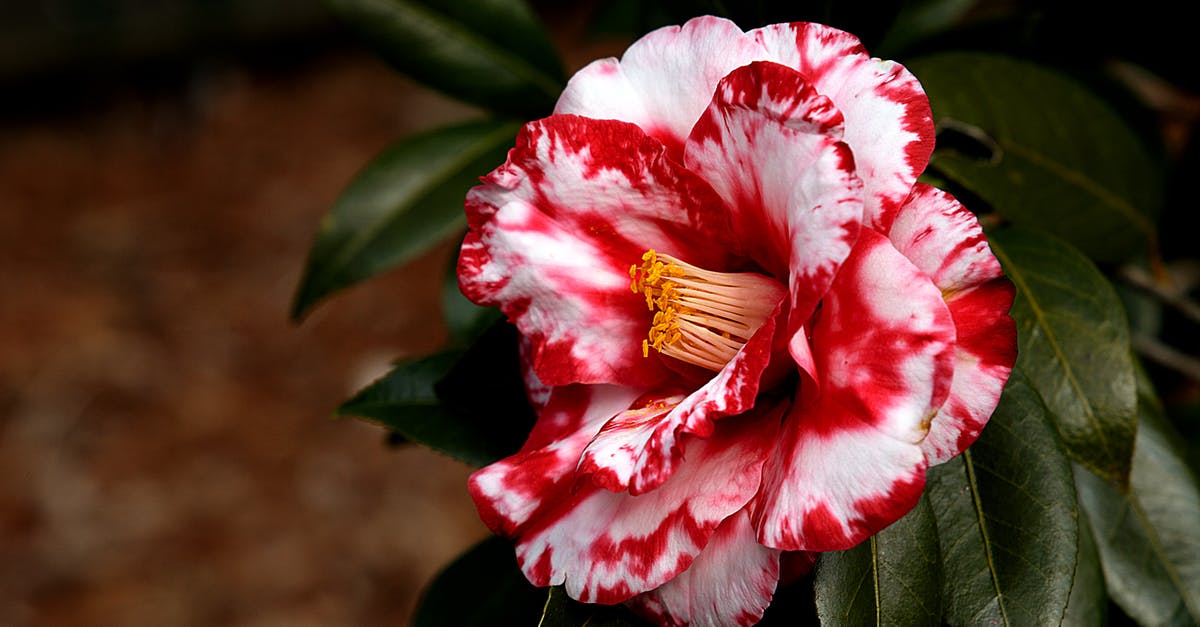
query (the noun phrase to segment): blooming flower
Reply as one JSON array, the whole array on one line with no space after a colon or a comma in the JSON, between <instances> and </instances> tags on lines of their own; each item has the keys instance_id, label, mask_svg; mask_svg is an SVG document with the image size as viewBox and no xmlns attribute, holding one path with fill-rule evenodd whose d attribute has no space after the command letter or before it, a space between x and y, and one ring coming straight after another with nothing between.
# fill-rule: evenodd
<instances>
[{"instance_id":1,"label":"blooming flower","mask_svg":"<svg viewBox=\"0 0 1200 627\"><path fill-rule=\"evenodd\" d=\"M536 585L563 585L570 596L586 602L627 604L666 624L750 624L761 618L778 582L781 552L846 550L901 517L920 499L927 468L958 454L977 438L997 402L1015 357L1015 326L1007 314L1014 296L973 215L949 195L916 181L932 151L933 129L928 101L916 79L898 63L870 58L854 36L809 23L778 24L744 33L728 20L706 17L649 33L618 59L597 60L572 77L552 116L525 125L508 157L465 200L470 229L459 260L460 286L474 302L500 307L520 330L528 391L540 417L522 450L472 475L469 488L483 520L493 531L513 539L523 573Z\"/></svg>"}]
</instances>

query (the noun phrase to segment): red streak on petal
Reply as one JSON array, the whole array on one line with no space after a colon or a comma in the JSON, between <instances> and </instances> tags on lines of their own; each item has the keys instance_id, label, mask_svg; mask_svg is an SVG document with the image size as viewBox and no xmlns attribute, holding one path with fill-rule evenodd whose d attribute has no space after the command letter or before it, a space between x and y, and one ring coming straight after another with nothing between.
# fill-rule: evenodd
<instances>
[{"instance_id":1,"label":"red streak on petal","mask_svg":"<svg viewBox=\"0 0 1200 627\"><path fill-rule=\"evenodd\" d=\"M860 533L852 539L854 544L879 531L905 515L918 503L925 484L925 469L920 469L908 477L899 479L894 482L886 494L862 499L855 502L854 508L865 519L860 526Z\"/></svg>"},{"instance_id":2,"label":"red streak on petal","mask_svg":"<svg viewBox=\"0 0 1200 627\"><path fill-rule=\"evenodd\" d=\"M809 545L816 544L815 539L821 539L822 550L829 550L828 547L839 547L848 548L854 544L845 534L841 521L836 517L826 504L820 502L816 507L805 512L802 517L800 536L808 540Z\"/></svg>"},{"instance_id":3,"label":"red streak on petal","mask_svg":"<svg viewBox=\"0 0 1200 627\"><path fill-rule=\"evenodd\" d=\"M537 562L532 568L525 571L530 582L537 586L549 586L551 582L552 570L552 550L545 550L539 557ZM525 565L518 555L518 559L520 568L524 569Z\"/></svg>"},{"instance_id":4,"label":"red streak on petal","mask_svg":"<svg viewBox=\"0 0 1200 627\"><path fill-rule=\"evenodd\" d=\"M644 580L661 560L663 554L669 550L669 542L681 529L689 541L697 546L704 546L717 524L699 525L685 503L665 517L656 529L650 534L625 538L615 542L608 535L594 540L589 550L589 556L595 563L621 566L636 578ZM632 596L626 585L612 588L597 588L591 595L595 602L606 604L621 602ZM690 565L695 556L685 553L679 556L675 569L682 571Z\"/></svg>"},{"instance_id":5,"label":"red streak on petal","mask_svg":"<svg viewBox=\"0 0 1200 627\"><path fill-rule=\"evenodd\" d=\"M1007 278L998 278L975 289L956 295L947 303L958 331L958 348L982 359L984 363L1010 367L1015 361L1018 351L1014 340L1016 332L1015 322L1006 314L1011 307L1015 294L1015 288Z\"/></svg>"},{"instance_id":6,"label":"red streak on petal","mask_svg":"<svg viewBox=\"0 0 1200 627\"><path fill-rule=\"evenodd\" d=\"M848 144L842 142L832 143L839 159L839 169L845 172L856 172L856 167L853 152Z\"/></svg>"},{"instance_id":7,"label":"red streak on petal","mask_svg":"<svg viewBox=\"0 0 1200 627\"><path fill-rule=\"evenodd\" d=\"M975 425L971 420L966 420L963 428L958 434L955 443L956 450L960 451L964 451L977 440L981 433L983 425L981 424L974 429ZM948 415L970 417L972 414L971 410L956 397L951 397L942 411Z\"/></svg>"}]
</instances>

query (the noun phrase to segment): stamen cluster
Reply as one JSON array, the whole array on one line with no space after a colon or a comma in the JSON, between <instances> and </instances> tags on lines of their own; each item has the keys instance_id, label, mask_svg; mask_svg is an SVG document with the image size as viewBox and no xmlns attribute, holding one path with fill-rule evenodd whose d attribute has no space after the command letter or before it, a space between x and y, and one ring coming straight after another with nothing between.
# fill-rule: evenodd
<instances>
[{"instance_id":1,"label":"stamen cluster","mask_svg":"<svg viewBox=\"0 0 1200 627\"><path fill-rule=\"evenodd\" d=\"M761 326L784 294L784 288L771 278L755 273L725 273L705 270L651 249L643 253L641 267L635 264L630 267L631 291L644 295L648 309L654 314L647 338L643 340L643 355L648 358L650 347L661 353L710 370L719 371L730 361Z\"/></svg>"}]
</instances>

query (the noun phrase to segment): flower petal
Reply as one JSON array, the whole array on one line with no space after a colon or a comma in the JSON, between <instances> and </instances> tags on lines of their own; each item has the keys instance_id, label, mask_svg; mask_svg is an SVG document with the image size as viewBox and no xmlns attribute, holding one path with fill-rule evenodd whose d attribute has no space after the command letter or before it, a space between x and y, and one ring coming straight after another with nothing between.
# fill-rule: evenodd
<instances>
[{"instance_id":1,"label":"flower petal","mask_svg":"<svg viewBox=\"0 0 1200 627\"><path fill-rule=\"evenodd\" d=\"M957 336L954 378L947 401L933 421L923 446L931 465L941 463L955 456L976 440L997 404L1016 357L1016 325L1008 315L1015 292L991 251L975 216L948 194L919 182L892 226L889 237L896 248L929 276L942 291L956 326Z\"/></svg>"},{"instance_id":2,"label":"flower petal","mask_svg":"<svg viewBox=\"0 0 1200 627\"><path fill-rule=\"evenodd\" d=\"M934 146L934 127L927 97L916 78L897 62L870 58L856 36L824 25L810 23L773 24L750 32L767 50L771 59L797 70L815 85L816 91L830 98L846 119L845 140L853 150L866 191L865 224L885 233L916 179L927 165Z\"/></svg>"},{"instance_id":3,"label":"flower petal","mask_svg":"<svg viewBox=\"0 0 1200 627\"><path fill-rule=\"evenodd\" d=\"M920 445L889 437L833 404L795 407L781 428L781 440L763 468L763 486L755 502L753 519L759 542L766 546L787 550L826 551L850 548L900 518L916 504L924 487L926 463Z\"/></svg>"},{"instance_id":4,"label":"flower petal","mask_svg":"<svg viewBox=\"0 0 1200 627\"><path fill-rule=\"evenodd\" d=\"M991 251L976 217L948 193L923 183L917 183L887 235L895 248L932 279L943 293L951 293L974 288L1002 275L1001 266Z\"/></svg>"},{"instance_id":5,"label":"flower petal","mask_svg":"<svg viewBox=\"0 0 1200 627\"><path fill-rule=\"evenodd\" d=\"M863 212L862 181L858 178L849 148L841 140L842 116L827 98L816 93L802 75L777 63L759 62L734 70L719 83L711 105L694 127L685 149L685 164L705 177L730 207L733 226L748 255L774 275L787 277L791 296L791 318L789 332L795 333L811 314L856 241Z\"/></svg>"},{"instance_id":6,"label":"flower petal","mask_svg":"<svg viewBox=\"0 0 1200 627\"><path fill-rule=\"evenodd\" d=\"M577 402L565 403L565 410L575 418L561 420L582 425L576 432L541 449L525 451L473 474L469 487L484 522L497 533L517 539L517 559L529 580L539 586L564 584L569 595L584 602L615 603L660 586L687 568L708 542L721 521L739 510L752 498L760 482L762 458L778 429L778 414L721 422L709 439L692 439L686 444L687 461L655 493L639 496L607 491L586 479L578 481L574 471L580 453L606 419L604 415L629 397L623 388L606 388L595 393L593 404L582 410ZM563 410L557 389L546 410L550 415Z\"/></svg>"},{"instance_id":7,"label":"flower petal","mask_svg":"<svg viewBox=\"0 0 1200 627\"><path fill-rule=\"evenodd\" d=\"M845 549L890 524L915 504L924 482L925 459L920 446L933 416L947 399L952 380L955 333L950 313L930 279L904 257L883 236L865 229L851 255L843 265L812 324L812 344L819 381L802 380L798 403L784 423L782 441L764 468L764 480L754 519L762 543L780 549L817 551Z\"/></svg>"},{"instance_id":8,"label":"flower petal","mask_svg":"<svg viewBox=\"0 0 1200 627\"><path fill-rule=\"evenodd\" d=\"M952 459L976 441L996 407L1017 355L1015 322L1007 315L1013 301L1015 289L1007 279L1000 278L972 290L958 293L947 303L958 330L954 377L948 400L932 421L928 435L923 443L930 466Z\"/></svg>"},{"instance_id":9,"label":"flower petal","mask_svg":"<svg viewBox=\"0 0 1200 627\"><path fill-rule=\"evenodd\" d=\"M574 471L581 450L607 420L628 408L642 393L640 389L605 385L574 385L554 388L527 441L517 454L481 469L471 476L468 487L483 522L497 534L513 537L533 519L556 506L556 499L574 483Z\"/></svg>"},{"instance_id":10,"label":"flower petal","mask_svg":"<svg viewBox=\"0 0 1200 627\"><path fill-rule=\"evenodd\" d=\"M885 237L864 229L852 255L843 266L825 299L812 330L812 344L820 379L820 395L892 437L919 444L927 432L929 421L947 399L953 375L953 356L956 334L952 318L939 290L924 273L898 252Z\"/></svg>"},{"instance_id":11,"label":"flower petal","mask_svg":"<svg viewBox=\"0 0 1200 627\"><path fill-rule=\"evenodd\" d=\"M660 587L631 599L628 604L638 612L658 624L703 626L754 625L761 619L772 598L780 577L780 551L758 545L747 511L743 510L726 519L714 534L709 543L688 569Z\"/></svg>"},{"instance_id":12,"label":"flower petal","mask_svg":"<svg viewBox=\"0 0 1200 627\"><path fill-rule=\"evenodd\" d=\"M715 376L693 393L656 399L649 409L631 410L616 416L605 425L584 451L579 470L593 475L597 482L613 492L628 489L634 495L645 493L658 487L673 473L683 457L681 437L685 434L707 437L712 433L715 419L747 412L754 406L763 373L771 359L781 309L777 308L739 353Z\"/></svg>"},{"instance_id":13,"label":"flower petal","mask_svg":"<svg viewBox=\"0 0 1200 627\"><path fill-rule=\"evenodd\" d=\"M754 60L766 58L764 50L732 22L721 18L706 16L690 20L682 26L663 27L642 37L625 52L620 61L612 58L595 61L573 75L555 107L555 114L571 113L598 119L618 119L636 124L669 147L676 159L693 124L708 105L718 81L732 70Z\"/></svg>"},{"instance_id":14,"label":"flower petal","mask_svg":"<svg viewBox=\"0 0 1200 627\"><path fill-rule=\"evenodd\" d=\"M555 116L525 125L505 163L468 194L466 206L470 228L459 259L459 284L465 294L476 303L499 306L533 344L529 355L538 378L547 385L607 382L651 385L672 376L656 354L644 359L641 346L651 320L643 300L630 292L629 268L649 248L656 248L715 269L727 265L728 218L720 200L706 183L664 156L662 146L631 123L566 116Z\"/></svg>"}]
</instances>

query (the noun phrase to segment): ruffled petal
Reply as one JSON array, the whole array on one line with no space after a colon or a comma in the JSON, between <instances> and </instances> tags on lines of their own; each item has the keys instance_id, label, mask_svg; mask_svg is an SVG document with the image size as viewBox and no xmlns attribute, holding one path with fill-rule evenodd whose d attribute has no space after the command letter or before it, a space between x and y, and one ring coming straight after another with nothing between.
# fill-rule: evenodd
<instances>
[{"instance_id":1,"label":"ruffled petal","mask_svg":"<svg viewBox=\"0 0 1200 627\"><path fill-rule=\"evenodd\" d=\"M932 279L935 285L947 295L974 288L1002 276L1001 266L991 251L976 217L948 193L923 183L917 183L887 235L895 248Z\"/></svg>"},{"instance_id":2,"label":"ruffled petal","mask_svg":"<svg viewBox=\"0 0 1200 627\"><path fill-rule=\"evenodd\" d=\"M815 85L817 91L830 98L846 119L845 140L853 150L866 191L865 224L885 233L917 178L927 165L934 146L934 128L928 99L916 78L897 62L871 58L855 36L824 25L810 23L773 24L750 32L768 51L772 60L796 69Z\"/></svg>"},{"instance_id":3,"label":"ruffled petal","mask_svg":"<svg viewBox=\"0 0 1200 627\"><path fill-rule=\"evenodd\" d=\"M743 510L726 519L714 534L709 543L688 569L660 587L631 599L628 604L638 612L658 624L720 627L728 625L750 626L757 623L762 617L774 594L780 575L780 551L758 545L747 511Z\"/></svg>"},{"instance_id":4,"label":"ruffled petal","mask_svg":"<svg viewBox=\"0 0 1200 627\"><path fill-rule=\"evenodd\" d=\"M954 377L948 399L932 422L929 433L923 445L930 464L941 463L955 456L976 440L997 404L1016 357L1016 325L1008 315L1014 296L1014 290L991 251L975 216L948 194L919 182L893 224L889 237L896 248L930 277L943 293L957 330Z\"/></svg>"},{"instance_id":5,"label":"ruffled petal","mask_svg":"<svg viewBox=\"0 0 1200 627\"><path fill-rule=\"evenodd\" d=\"M497 534L512 538L533 519L556 507L563 494L574 484L574 472L581 450L607 420L628 408L644 392L640 389L605 385L574 385L554 388L527 441L517 454L481 469L471 476L468 487L483 522Z\"/></svg>"},{"instance_id":6,"label":"ruffled petal","mask_svg":"<svg viewBox=\"0 0 1200 627\"><path fill-rule=\"evenodd\" d=\"M669 147L676 159L693 124L708 105L718 81L732 70L757 59L766 59L765 51L731 21L709 16L691 19L682 26L663 27L644 36L627 49L620 61L611 58L595 61L576 73L568 83L555 108L555 114L570 113L598 119L618 119L636 124Z\"/></svg>"},{"instance_id":7,"label":"ruffled petal","mask_svg":"<svg viewBox=\"0 0 1200 627\"><path fill-rule=\"evenodd\" d=\"M613 492L627 490L636 495L655 489L669 478L683 458L681 437L686 434L708 438L717 418L744 413L754 407L763 373L771 359L773 344L777 343L776 328L782 310L778 308L728 365L692 394L665 393L646 402L644 407L628 411L615 417L606 424L584 451L579 472L592 474L597 482Z\"/></svg>"},{"instance_id":8,"label":"ruffled petal","mask_svg":"<svg viewBox=\"0 0 1200 627\"><path fill-rule=\"evenodd\" d=\"M842 115L827 98L818 94L799 73L776 63L759 62L735 70L720 82L710 107L695 125L685 149L685 164L705 177L730 207L733 226L746 254L776 276L787 276L791 299L791 333L804 324L827 289L857 239L863 214L862 182L857 176L851 151L842 140Z\"/></svg>"},{"instance_id":9,"label":"ruffled petal","mask_svg":"<svg viewBox=\"0 0 1200 627\"><path fill-rule=\"evenodd\" d=\"M652 385L673 376L662 364L657 354L643 359L641 347L651 320L643 300L630 292L629 270L647 248L656 248L714 269L728 264L728 218L722 202L706 183L664 156L662 145L631 124L610 120L591 120L574 116L555 116L525 125L505 163L468 194L466 206L470 228L459 259L459 282L464 294L477 303L499 306L531 342L530 357L534 372L544 384L554 386L578 382Z\"/></svg>"},{"instance_id":10,"label":"ruffled petal","mask_svg":"<svg viewBox=\"0 0 1200 627\"><path fill-rule=\"evenodd\" d=\"M591 405L581 411L576 402L568 406L576 417L563 420L583 425L573 434L540 449L526 451L478 471L470 480L469 488L484 522L497 533L517 539L517 559L528 579L537 586L564 585L569 595L582 601L612 604L662 585L688 567L706 545L719 524L751 500L760 482L763 456L778 429L778 415L723 421L708 439L692 439L686 444L687 462L653 494L638 496L607 491L584 478L579 481L574 471L581 451L607 418L601 418L615 406L612 388L598 392ZM560 407L557 389L545 411L555 413ZM595 401L602 401L604 408L595 408Z\"/></svg>"},{"instance_id":11,"label":"ruffled petal","mask_svg":"<svg viewBox=\"0 0 1200 627\"><path fill-rule=\"evenodd\" d=\"M900 518L916 504L924 487L926 463L920 445L890 438L834 404L796 407L783 424L779 443L763 469L763 485L755 503L753 520L759 542L766 546L787 550L821 551L842 550L852 547Z\"/></svg>"},{"instance_id":12,"label":"ruffled petal","mask_svg":"<svg viewBox=\"0 0 1200 627\"><path fill-rule=\"evenodd\" d=\"M975 289L958 293L948 304L958 330L958 340L955 358L955 375L947 401L932 422L923 446L930 465L936 465L956 456L975 442L998 404L1003 388L1008 379L1017 355L1015 322L1007 315L1014 298L1015 289L1007 279L1000 278L989 282Z\"/></svg>"},{"instance_id":13,"label":"ruffled petal","mask_svg":"<svg viewBox=\"0 0 1200 627\"><path fill-rule=\"evenodd\" d=\"M879 234L867 229L840 271L814 320L811 339L819 382L802 381L797 404L785 422L781 442L764 468L764 480L754 519L762 543L779 549L818 551L846 549L888 525L914 505L924 483L925 461L921 446L931 419L947 398L953 377L955 332L950 313L933 283Z\"/></svg>"},{"instance_id":14,"label":"ruffled petal","mask_svg":"<svg viewBox=\"0 0 1200 627\"><path fill-rule=\"evenodd\" d=\"M898 252L884 236L864 229L852 255L845 264L824 300L811 331L813 351L820 376L819 395L892 437L917 444L925 437L930 420L947 399L953 376L953 356L956 334L952 318L939 290L924 273Z\"/></svg>"}]
</instances>

